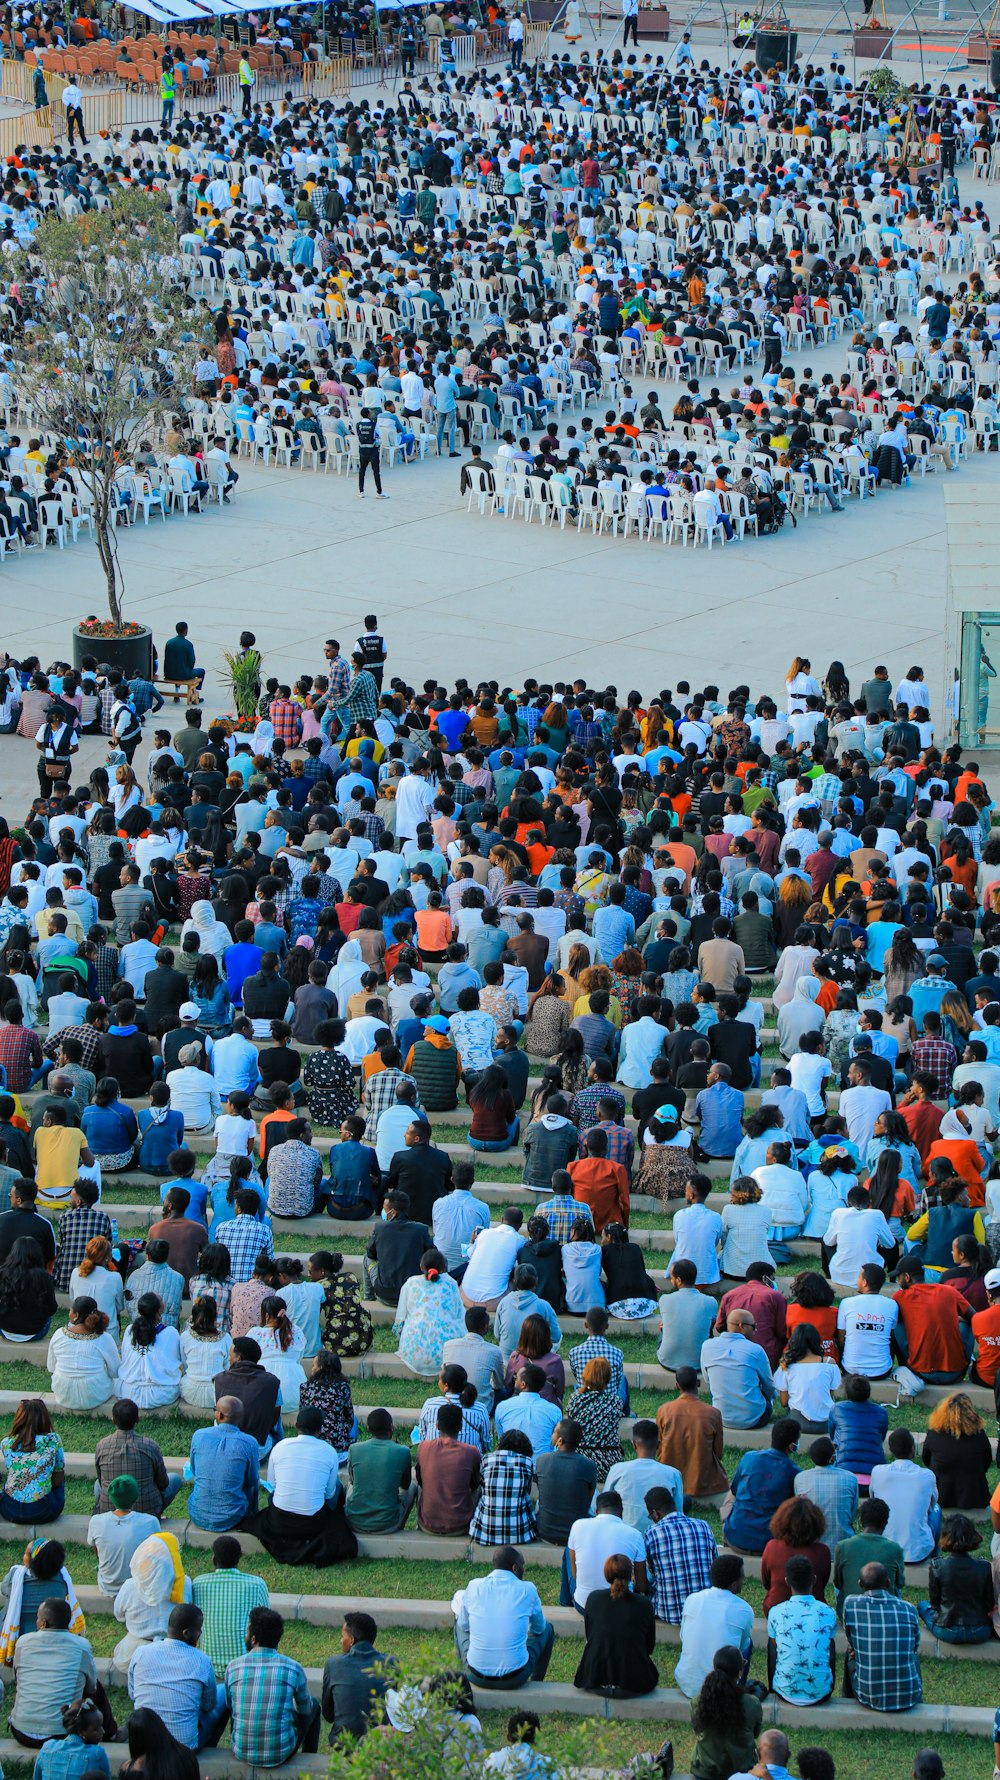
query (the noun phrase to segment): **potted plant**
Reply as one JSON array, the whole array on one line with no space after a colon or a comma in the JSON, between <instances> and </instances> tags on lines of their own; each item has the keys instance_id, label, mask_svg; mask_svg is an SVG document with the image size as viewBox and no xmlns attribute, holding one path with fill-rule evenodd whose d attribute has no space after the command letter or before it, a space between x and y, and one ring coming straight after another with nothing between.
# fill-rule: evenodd
<instances>
[{"instance_id":1,"label":"potted plant","mask_svg":"<svg viewBox=\"0 0 1000 1780\"><path fill-rule=\"evenodd\" d=\"M797 32L792 30L784 7L779 0L778 4L760 15L757 24L754 53L757 66L763 73L772 67L786 73L795 62L797 54Z\"/></svg>"},{"instance_id":2,"label":"potted plant","mask_svg":"<svg viewBox=\"0 0 1000 1780\"><path fill-rule=\"evenodd\" d=\"M132 673L152 674L152 629L123 617L124 578L118 549L119 527L132 503L130 480L143 440L178 407L178 392L188 384L194 350L184 286L164 274L176 251L176 232L165 197L135 188L114 192L106 208L67 218L54 212L43 219L22 258L21 275L39 285L43 325L26 338L15 377L20 408L39 417L40 427L68 440L81 499L92 516L95 542L107 585L108 619L89 617L73 631L73 661L79 667L88 655Z\"/></svg>"},{"instance_id":3,"label":"potted plant","mask_svg":"<svg viewBox=\"0 0 1000 1780\"><path fill-rule=\"evenodd\" d=\"M250 646L237 652L223 651L224 670L221 677L231 692L233 709L228 722L231 731L253 731L257 722L257 704L260 693L262 656L256 647Z\"/></svg>"}]
</instances>

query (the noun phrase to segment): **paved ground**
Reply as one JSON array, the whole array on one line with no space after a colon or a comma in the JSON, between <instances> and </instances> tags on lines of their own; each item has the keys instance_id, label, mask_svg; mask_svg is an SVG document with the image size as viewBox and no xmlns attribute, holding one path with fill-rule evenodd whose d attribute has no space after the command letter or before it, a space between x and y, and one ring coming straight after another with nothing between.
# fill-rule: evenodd
<instances>
[{"instance_id":1,"label":"paved ground","mask_svg":"<svg viewBox=\"0 0 1000 1780\"><path fill-rule=\"evenodd\" d=\"M232 506L119 533L128 616L151 624L160 648L179 617L188 620L206 680L208 714L229 708L217 678L223 650L251 627L264 651L266 673L321 672L323 639L336 635L346 647L373 608L390 643L389 667L418 685L429 676L493 677L515 687L528 674L658 690L682 678L778 690L792 655L806 653L820 672L838 656L854 681L881 658L900 671L915 660L924 665L939 720L944 696L945 523L941 471L838 515L826 510L769 538L706 552L480 517L458 498L458 462L430 458L386 475L390 501L357 500L352 478L240 465L241 484ZM0 572L1 643L16 656L36 652L44 662L70 657L72 625L85 615L105 610L103 576L95 549L83 533L77 544L6 560ZM5 814L20 814L36 786L32 748L13 738L0 743ZM1000 499L1000 453L968 459L958 474L981 489L984 503ZM796 370L839 371L845 362L841 345L797 355ZM996 210L996 192L964 175L962 198L984 196ZM103 745L87 742L82 765L103 759ZM677 397L675 384L659 388L665 408Z\"/></svg>"}]
</instances>

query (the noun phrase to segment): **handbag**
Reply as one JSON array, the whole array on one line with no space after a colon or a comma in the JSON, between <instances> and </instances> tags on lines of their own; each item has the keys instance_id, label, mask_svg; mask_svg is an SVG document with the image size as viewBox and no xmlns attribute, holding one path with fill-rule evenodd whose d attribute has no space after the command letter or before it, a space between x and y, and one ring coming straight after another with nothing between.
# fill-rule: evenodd
<instances>
[{"instance_id":1,"label":"handbag","mask_svg":"<svg viewBox=\"0 0 1000 1780\"><path fill-rule=\"evenodd\" d=\"M61 780L68 775L69 766L68 762L44 760L43 764L45 775L49 780Z\"/></svg>"}]
</instances>

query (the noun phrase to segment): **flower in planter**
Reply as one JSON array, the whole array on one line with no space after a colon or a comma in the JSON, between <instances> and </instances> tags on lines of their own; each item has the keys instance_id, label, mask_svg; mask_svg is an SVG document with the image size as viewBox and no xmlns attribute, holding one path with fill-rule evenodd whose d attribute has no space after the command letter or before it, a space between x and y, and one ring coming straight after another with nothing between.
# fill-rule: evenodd
<instances>
[{"instance_id":1,"label":"flower in planter","mask_svg":"<svg viewBox=\"0 0 1000 1780\"><path fill-rule=\"evenodd\" d=\"M95 618L88 618L77 625L77 631L82 635L104 638L114 638L138 636L145 633L148 627L132 621L125 621L118 625L109 620L99 620Z\"/></svg>"}]
</instances>

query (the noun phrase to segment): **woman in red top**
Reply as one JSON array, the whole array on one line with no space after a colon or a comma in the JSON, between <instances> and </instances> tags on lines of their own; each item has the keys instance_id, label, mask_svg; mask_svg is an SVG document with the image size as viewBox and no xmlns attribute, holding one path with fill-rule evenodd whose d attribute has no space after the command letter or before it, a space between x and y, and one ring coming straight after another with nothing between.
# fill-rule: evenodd
<instances>
[{"instance_id":1,"label":"woman in red top","mask_svg":"<svg viewBox=\"0 0 1000 1780\"><path fill-rule=\"evenodd\" d=\"M822 1542L827 1523L823 1512L809 1498L796 1496L788 1499L776 1510L770 1521L771 1538L765 1547L761 1559L761 1579L765 1588L763 1608L765 1616L772 1607L789 1599L790 1591L785 1580L785 1570L790 1557L803 1554L809 1559L814 1571L813 1596L823 1601L831 1570L830 1548Z\"/></svg>"},{"instance_id":2,"label":"woman in red top","mask_svg":"<svg viewBox=\"0 0 1000 1780\"><path fill-rule=\"evenodd\" d=\"M838 1309L832 1287L822 1274L815 1270L806 1270L794 1277L791 1284L790 1299L786 1313L786 1331L789 1338L793 1329L801 1324L811 1324L820 1337L825 1358L839 1362L836 1334Z\"/></svg>"}]
</instances>

